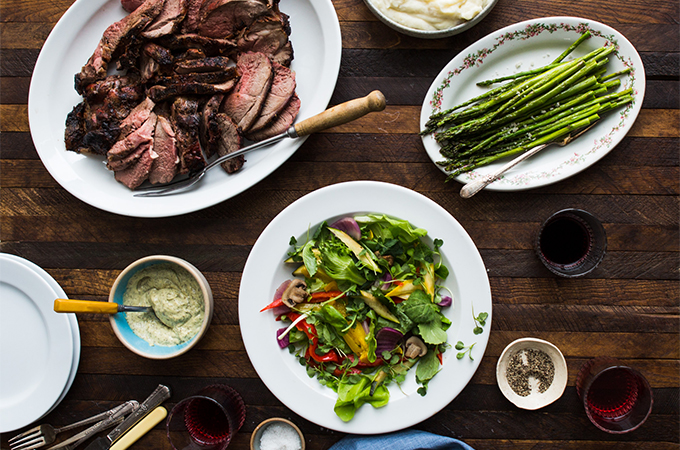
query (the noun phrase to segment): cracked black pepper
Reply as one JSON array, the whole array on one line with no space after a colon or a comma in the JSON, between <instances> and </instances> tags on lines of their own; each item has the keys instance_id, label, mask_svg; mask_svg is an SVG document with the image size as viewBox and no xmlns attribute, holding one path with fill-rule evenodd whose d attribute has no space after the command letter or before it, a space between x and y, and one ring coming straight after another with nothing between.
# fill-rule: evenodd
<instances>
[{"instance_id":1,"label":"cracked black pepper","mask_svg":"<svg viewBox=\"0 0 680 450\"><path fill-rule=\"evenodd\" d=\"M511 356L506 371L506 377L509 385L514 392L520 396L525 397L531 394L533 389L537 388L538 393L543 393L549 388L553 381L555 372L554 364L550 356L540 350L529 348L520 350Z\"/></svg>"}]
</instances>

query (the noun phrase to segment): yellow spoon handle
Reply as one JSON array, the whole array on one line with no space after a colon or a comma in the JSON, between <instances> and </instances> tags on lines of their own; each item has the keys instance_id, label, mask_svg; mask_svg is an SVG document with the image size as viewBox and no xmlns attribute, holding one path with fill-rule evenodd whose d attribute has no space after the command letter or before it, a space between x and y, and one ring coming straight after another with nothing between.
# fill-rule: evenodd
<instances>
[{"instance_id":1,"label":"yellow spoon handle","mask_svg":"<svg viewBox=\"0 0 680 450\"><path fill-rule=\"evenodd\" d=\"M118 312L118 304L113 302L92 301L61 299L56 299L54 303L54 311L61 313L103 313L114 314Z\"/></svg>"}]
</instances>

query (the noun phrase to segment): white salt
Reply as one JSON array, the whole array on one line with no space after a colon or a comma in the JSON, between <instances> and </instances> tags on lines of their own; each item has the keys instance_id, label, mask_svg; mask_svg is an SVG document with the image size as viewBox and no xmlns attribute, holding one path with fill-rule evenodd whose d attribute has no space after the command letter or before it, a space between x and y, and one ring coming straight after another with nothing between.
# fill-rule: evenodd
<instances>
[{"instance_id":1,"label":"white salt","mask_svg":"<svg viewBox=\"0 0 680 450\"><path fill-rule=\"evenodd\" d=\"M295 429L288 425L279 423L275 423L266 427L261 434L260 443L260 450L301 450L301 443L300 438Z\"/></svg>"}]
</instances>

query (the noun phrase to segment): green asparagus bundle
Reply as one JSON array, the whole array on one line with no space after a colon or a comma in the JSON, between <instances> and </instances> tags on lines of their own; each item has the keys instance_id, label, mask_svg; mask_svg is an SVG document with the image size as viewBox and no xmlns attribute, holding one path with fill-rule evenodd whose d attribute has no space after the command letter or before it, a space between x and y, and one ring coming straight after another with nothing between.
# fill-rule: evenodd
<instances>
[{"instance_id":1,"label":"green asparagus bundle","mask_svg":"<svg viewBox=\"0 0 680 450\"><path fill-rule=\"evenodd\" d=\"M434 134L435 139L441 146L440 152L446 159L438 163L444 167L449 174L447 181L456 176L505 157L520 153L537 146L558 140L570 133L589 126L599 120L602 114L633 101L632 89L614 92L621 84L619 77L628 73L630 68L607 75L608 56L615 50L613 46L601 47L581 57L565 62L565 58L582 42L590 37L590 33L586 32L549 65L503 77L479 82L479 87L505 82L499 86L448 110L431 115L421 134Z\"/></svg>"}]
</instances>

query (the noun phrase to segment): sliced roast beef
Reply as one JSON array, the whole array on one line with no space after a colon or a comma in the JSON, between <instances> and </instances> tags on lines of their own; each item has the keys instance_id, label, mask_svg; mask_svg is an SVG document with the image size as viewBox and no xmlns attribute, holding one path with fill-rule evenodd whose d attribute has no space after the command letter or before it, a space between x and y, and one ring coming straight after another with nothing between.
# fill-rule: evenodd
<instances>
[{"instance_id":1,"label":"sliced roast beef","mask_svg":"<svg viewBox=\"0 0 680 450\"><path fill-rule=\"evenodd\" d=\"M290 69L277 63L272 63L274 74L271 87L265 101L260 114L250 130L252 132L258 131L266 127L279 113L289 102L295 91L296 86L295 75Z\"/></svg>"},{"instance_id":2,"label":"sliced roast beef","mask_svg":"<svg viewBox=\"0 0 680 450\"><path fill-rule=\"evenodd\" d=\"M170 35L162 37L159 42L166 47L175 50L184 50L190 48L195 48L202 49L208 56L213 56L230 53L236 48L236 44L235 40L227 39L216 39L195 34L190 33L179 35Z\"/></svg>"},{"instance_id":3,"label":"sliced roast beef","mask_svg":"<svg viewBox=\"0 0 680 450\"><path fill-rule=\"evenodd\" d=\"M148 94L155 102L160 102L169 98L174 97L190 95L211 95L217 93L225 93L231 91L236 84L236 80L232 79L218 84L194 83L180 83L167 86L154 86L148 89Z\"/></svg>"},{"instance_id":4,"label":"sliced roast beef","mask_svg":"<svg viewBox=\"0 0 680 450\"><path fill-rule=\"evenodd\" d=\"M223 56L215 56L213 57L209 57L202 59L195 59L179 61L175 64L174 72L180 74L208 72L221 71L226 71L231 64L231 60L227 57Z\"/></svg>"},{"instance_id":5,"label":"sliced roast beef","mask_svg":"<svg viewBox=\"0 0 680 450\"><path fill-rule=\"evenodd\" d=\"M231 67L224 71L191 73L185 74L173 74L172 76L160 77L155 81L155 85L168 86L178 84L192 83L215 84L219 84L229 80L237 78L238 74L235 68Z\"/></svg>"},{"instance_id":6,"label":"sliced roast beef","mask_svg":"<svg viewBox=\"0 0 680 450\"><path fill-rule=\"evenodd\" d=\"M261 53L248 52L239 56L237 63L237 70L242 74L234 90L226 99L221 110L231 117L242 132L248 131L257 118L271 86L273 72L271 63L268 57Z\"/></svg>"},{"instance_id":7,"label":"sliced roast beef","mask_svg":"<svg viewBox=\"0 0 680 450\"><path fill-rule=\"evenodd\" d=\"M107 168L113 171L117 171L126 169L136 163L143 153L149 149L152 145L152 141L144 141L135 149L131 151L128 155L121 159L108 161L107 164Z\"/></svg>"},{"instance_id":8,"label":"sliced roast beef","mask_svg":"<svg viewBox=\"0 0 680 450\"><path fill-rule=\"evenodd\" d=\"M129 188L134 189L140 186L148 177L154 160L157 156L155 152L151 149L151 142L145 144L146 148L140 157L135 163L125 169L114 172L116 180L120 182Z\"/></svg>"},{"instance_id":9,"label":"sliced roast beef","mask_svg":"<svg viewBox=\"0 0 680 450\"><path fill-rule=\"evenodd\" d=\"M165 0L148 0L126 17L108 27L104 33L93 54L85 65L75 77L75 87L78 93L82 93L85 86L106 76L109 62L112 60L119 48L124 46L131 36L139 34L160 12Z\"/></svg>"},{"instance_id":10,"label":"sliced roast beef","mask_svg":"<svg viewBox=\"0 0 680 450\"><path fill-rule=\"evenodd\" d=\"M234 152L240 149L242 145L242 139L236 124L224 113L217 114L215 122L217 126L218 135L217 144L217 152L220 157ZM222 163L221 165L227 173L234 173L242 167L245 161L244 155L240 155Z\"/></svg>"},{"instance_id":11,"label":"sliced roast beef","mask_svg":"<svg viewBox=\"0 0 680 450\"><path fill-rule=\"evenodd\" d=\"M65 134L65 143L67 150L105 155L119 136L120 123L142 99L141 86L135 82L130 81L131 77L117 76L111 76L97 82L89 84L86 89L87 96L67 117L67 128Z\"/></svg>"},{"instance_id":12,"label":"sliced roast beef","mask_svg":"<svg viewBox=\"0 0 680 450\"><path fill-rule=\"evenodd\" d=\"M160 67L157 61L156 61L145 53L140 54L140 65L139 69L141 78L143 82L147 82L154 79L158 74Z\"/></svg>"},{"instance_id":13,"label":"sliced roast beef","mask_svg":"<svg viewBox=\"0 0 680 450\"><path fill-rule=\"evenodd\" d=\"M222 102L224 98L224 94L216 94L210 98L203 108L201 116L200 133L200 141L207 158L211 158L217 151L219 135L219 128L217 122L217 117Z\"/></svg>"},{"instance_id":14,"label":"sliced roast beef","mask_svg":"<svg viewBox=\"0 0 680 450\"><path fill-rule=\"evenodd\" d=\"M186 17L182 25L182 33L192 33L197 30L200 19L200 10L204 0L187 0L187 12Z\"/></svg>"},{"instance_id":15,"label":"sliced roast beef","mask_svg":"<svg viewBox=\"0 0 680 450\"><path fill-rule=\"evenodd\" d=\"M180 161L179 172L181 174L191 173L202 169L205 165L205 161L201 149L198 136L200 124L200 119L198 111L199 102L195 99L187 97L177 97L172 105L171 120L175 134L178 156Z\"/></svg>"},{"instance_id":16,"label":"sliced roast beef","mask_svg":"<svg viewBox=\"0 0 680 450\"><path fill-rule=\"evenodd\" d=\"M292 126L299 111L301 104L299 97L295 94L286 106L279 114L273 122L263 129L246 135L247 138L253 141L260 141L284 132L291 126Z\"/></svg>"},{"instance_id":17,"label":"sliced roast beef","mask_svg":"<svg viewBox=\"0 0 680 450\"><path fill-rule=\"evenodd\" d=\"M237 44L239 51L243 52L247 51L260 52L265 54L275 61L277 56L289 42L290 28L288 16L282 13L277 14L268 14L259 18L245 30L242 36L238 39Z\"/></svg>"},{"instance_id":18,"label":"sliced roast beef","mask_svg":"<svg viewBox=\"0 0 680 450\"><path fill-rule=\"evenodd\" d=\"M121 0L121 4L122 6L126 11L130 13L132 12L144 3L145 0Z\"/></svg>"},{"instance_id":19,"label":"sliced roast beef","mask_svg":"<svg viewBox=\"0 0 680 450\"><path fill-rule=\"evenodd\" d=\"M143 143L153 141L153 135L156 123L156 115L152 113L146 121L137 129L115 143L107 153L107 157L108 161L120 160L125 158L141 145Z\"/></svg>"},{"instance_id":20,"label":"sliced roast beef","mask_svg":"<svg viewBox=\"0 0 680 450\"><path fill-rule=\"evenodd\" d=\"M136 107L128 115L121 123L119 137L125 137L145 123L152 113L153 108L155 107L155 103L151 99L147 97Z\"/></svg>"},{"instance_id":21,"label":"sliced roast beef","mask_svg":"<svg viewBox=\"0 0 680 450\"><path fill-rule=\"evenodd\" d=\"M148 179L152 184L167 183L171 181L175 176L177 172L179 163L175 141L175 134L168 119L163 116L159 116L157 121L153 145L153 150L158 156L154 161L151 168Z\"/></svg>"},{"instance_id":22,"label":"sliced roast beef","mask_svg":"<svg viewBox=\"0 0 680 450\"><path fill-rule=\"evenodd\" d=\"M152 42L145 42L145 43L142 49L144 54L145 54L152 58L157 62L162 65L169 65L174 63L174 57L169 49L162 46L156 43Z\"/></svg>"},{"instance_id":23,"label":"sliced roast beef","mask_svg":"<svg viewBox=\"0 0 680 450\"><path fill-rule=\"evenodd\" d=\"M257 18L267 13L270 9L270 4L265 0L212 0L204 2L201 8L200 15L200 22L198 26L198 33L204 36L216 38L227 38L233 36L240 30L251 25Z\"/></svg>"},{"instance_id":24,"label":"sliced roast beef","mask_svg":"<svg viewBox=\"0 0 680 450\"><path fill-rule=\"evenodd\" d=\"M144 37L150 39L154 39L174 32L185 17L187 12L187 0L165 0L164 6L160 13L144 30L141 34Z\"/></svg>"}]
</instances>

